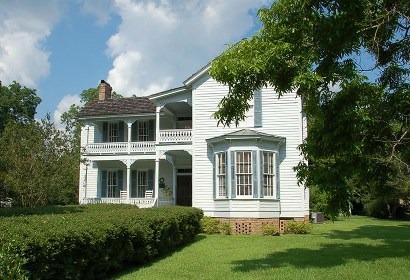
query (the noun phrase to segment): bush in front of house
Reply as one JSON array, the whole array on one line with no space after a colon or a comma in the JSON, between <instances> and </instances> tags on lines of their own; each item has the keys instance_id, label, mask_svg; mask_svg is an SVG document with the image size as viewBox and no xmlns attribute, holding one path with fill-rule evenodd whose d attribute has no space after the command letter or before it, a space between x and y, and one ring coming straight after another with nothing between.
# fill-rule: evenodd
<instances>
[{"instance_id":1,"label":"bush in front of house","mask_svg":"<svg viewBox=\"0 0 410 280\"><path fill-rule=\"evenodd\" d=\"M79 207L76 211L65 213L61 211L57 214L44 214L38 213L28 216L0 217L0 279L101 279L113 272L118 271L131 265L145 263L160 255L164 254L192 241L197 233L201 231L200 222L203 215L201 210L188 207L162 207L143 209L128 205L89 205Z\"/></svg>"},{"instance_id":2,"label":"bush in front of house","mask_svg":"<svg viewBox=\"0 0 410 280\"><path fill-rule=\"evenodd\" d=\"M262 236L263 235L277 236L280 235L279 229L274 225L269 225L269 224L261 227Z\"/></svg>"},{"instance_id":3,"label":"bush in front of house","mask_svg":"<svg viewBox=\"0 0 410 280\"><path fill-rule=\"evenodd\" d=\"M208 234L222 234L229 235L232 233L232 229L231 225L227 222L223 223L218 219L213 217L205 216L201 219L201 229L203 233Z\"/></svg>"},{"instance_id":4,"label":"bush in front of house","mask_svg":"<svg viewBox=\"0 0 410 280\"><path fill-rule=\"evenodd\" d=\"M285 224L284 232L288 234L307 234L311 232L312 226L310 223L294 221L295 220L289 220L291 221L287 221Z\"/></svg>"}]
</instances>

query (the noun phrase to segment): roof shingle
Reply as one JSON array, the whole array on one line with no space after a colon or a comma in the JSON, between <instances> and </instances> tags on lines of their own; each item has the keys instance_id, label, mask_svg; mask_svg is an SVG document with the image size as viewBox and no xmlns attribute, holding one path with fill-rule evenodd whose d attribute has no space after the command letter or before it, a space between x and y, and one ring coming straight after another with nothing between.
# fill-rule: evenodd
<instances>
[{"instance_id":1,"label":"roof shingle","mask_svg":"<svg viewBox=\"0 0 410 280\"><path fill-rule=\"evenodd\" d=\"M85 117L93 116L116 115L134 115L144 113L156 113L156 108L155 104L146 97L128 97L130 98L109 99L102 101L97 99L92 101L79 112L77 116L80 118Z\"/></svg>"}]
</instances>

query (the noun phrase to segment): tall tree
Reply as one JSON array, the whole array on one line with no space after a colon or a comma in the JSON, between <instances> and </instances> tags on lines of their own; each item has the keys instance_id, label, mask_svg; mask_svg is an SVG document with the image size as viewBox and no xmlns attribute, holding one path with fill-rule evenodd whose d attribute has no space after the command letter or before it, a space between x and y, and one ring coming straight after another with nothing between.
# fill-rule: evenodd
<instances>
[{"instance_id":1,"label":"tall tree","mask_svg":"<svg viewBox=\"0 0 410 280\"><path fill-rule=\"evenodd\" d=\"M410 180L409 138L410 98L409 84L410 64L410 2L406 0L360 0L354 1L332 0L280 0L273 3L270 9L260 9L259 14L263 27L257 35L231 46L219 57L213 61L210 71L211 76L230 87L230 93L220 102L218 110L214 115L224 125L238 124L244 117L254 90L270 85L281 95L296 91L303 99L304 108L308 116L308 136L301 148L305 159L296 168L300 182L316 186L326 199L326 212L335 217L340 211L349 212L349 202L357 192L383 193L397 189L402 199L409 200L409 194L403 191ZM395 179L402 178L400 182Z\"/></svg>"},{"instance_id":2,"label":"tall tree","mask_svg":"<svg viewBox=\"0 0 410 280\"><path fill-rule=\"evenodd\" d=\"M3 131L7 123L10 121L27 123L33 120L36 113L36 107L41 103L41 98L36 95L36 90L25 87L22 87L19 83L14 82L7 87L0 84L0 133Z\"/></svg>"},{"instance_id":3,"label":"tall tree","mask_svg":"<svg viewBox=\"0 0 410 280\"><path fill-rule=\"evenodd\" d=\"M9 122L6 126L0 138L0 156L3 162L3 167L0 175L9 195L13 198L14 203L21 206L27 206L31 207L44 205L57 204L67 204L77 202L78 182L78 178L73 176L73 163L70 157L70 147L63 132L56 129L48 116L39 122L33 121L28 123L14 122Z\"/></svg>"}]
</instances>

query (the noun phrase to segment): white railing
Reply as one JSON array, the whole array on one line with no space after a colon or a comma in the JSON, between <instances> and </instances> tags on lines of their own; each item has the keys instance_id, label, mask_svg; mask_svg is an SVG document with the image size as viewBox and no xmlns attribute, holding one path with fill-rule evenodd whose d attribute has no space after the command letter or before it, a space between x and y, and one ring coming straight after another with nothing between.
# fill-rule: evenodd
<instances>
[{"instance_id":1,"label":"white railing","mask_svg":"<svg viewBox=\"0 0 410 280\"><path fill-rule=\"evenodd\" d=\"M131 146L130 151L131 153L136 152L155 152L155 141L146 141L144 142L131 142L130 144Z\"/></svg>"},{"instance_id":2,"label":"white railing","mask_svg":"<svg viewBox=\"0 0 410 280\"><path fill-rule=\"evenodd\" d=\"M116 153L127 153L128 151L128 143L124 142L110 142L108 143L97 143L87 144L86 147L86 153L95 154L95 153L99 154Z\"/></svg>"},{"instance_id":3,"label":"white railing","mask_svg":"<svg viewBox=\"0 0 410 280\"><path fill-rule=\"evenodd\" d=\"M130 204L135 205L141 208L146 208L155 206L156 198L130 198L129 200L121 198L85 198L81 199L80 204Z\"/></svg>"},{"instance_id":4,"label":"white railing","mask_svg":"<svg viewBox=\"0 0 410 280\"><path fill-rule=\"evenodd\" d=\"M155 141L146 141L144 142L130 142L132 143L125 142L121 142L99 143L95 143L87 144L86 147L85 152L89 154L121 154L136 153L140 153L155 152Z\"/></svg>"},{"instance_id":5,"label":"white railing","mask_svg":"<svg viewBox=\"0 0 410 280\"><path fill-rule=\"evenodd\" d=\"M174 129L170 130L160 130L160 137L159 142L176 142L174 143L183 142L191 142L192 140L192 129Z\"/></svg>"}]
</instances>

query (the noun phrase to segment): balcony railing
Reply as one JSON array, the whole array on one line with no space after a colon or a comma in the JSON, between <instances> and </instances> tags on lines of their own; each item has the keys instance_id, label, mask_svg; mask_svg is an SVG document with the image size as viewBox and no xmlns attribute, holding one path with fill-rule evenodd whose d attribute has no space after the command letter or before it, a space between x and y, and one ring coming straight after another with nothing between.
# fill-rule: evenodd
<instances>
[{"instance_id":1,"label":"balcony railing","mask_svg":"<svg viewBox=\"0 0 410 280\"><path fill-rule=\"evenodd\" d=\"M85 150L85 154L96 154L100 155L105 154L120 154L143 153L155 153L155 141L143 141L139 142L119 142L97 143L90 143L86 145ZM188 143L192 141L192 129L174 129L170 130L160 130L159 137L159 143Z\"/></svg>"},{"instance_id":2,"label":"balcony railing","mask_svg":"<svg viewBox=\"0 0 410 280\"><path fill-rule=\"evenodd\" d=\"M171 130L160 130L160 137L159 142L174 143L187 142L191 142L192 140L192 129L173 129Z\"/></svg>"},{"instance_id":3,"label":"balcony railing","mask_svg":"<svg viewBox=\"0 0 410 280\"><path fill-rule=\"evenodd\" d=\"M148 153L155 152L155 141L147 141L145 142L130 142L132 143L125 142L121 142L99 143L95 143L87 144L85 151L88 154L117 154L140 153Z\"/></svg>"}]
</instances>

